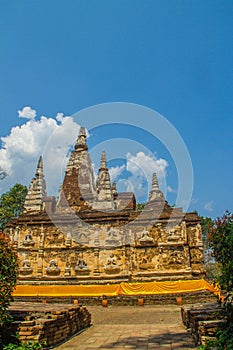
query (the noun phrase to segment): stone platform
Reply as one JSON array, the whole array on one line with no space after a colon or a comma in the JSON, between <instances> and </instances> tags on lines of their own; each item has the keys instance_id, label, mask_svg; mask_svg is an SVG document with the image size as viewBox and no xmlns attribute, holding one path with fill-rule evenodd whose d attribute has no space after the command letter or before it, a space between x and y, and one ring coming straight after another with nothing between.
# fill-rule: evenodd
<instances>
[{"instance_id":1,"label":"stone platform","mask_svg":"<svg viewBox=\"0 0 233 350\"><path fill-rule=\"evenodd\" d=\"M173 305L164 305L162 306L129 306L107 307L98 306L88 307L92 315L93 325L80 335L74 337L65 343L55 348L55 350L105 350L109 349L120 350L128 349L143 350L150 350L154 349L161 350L184 350L197 349L188 334L182 323L181 316L180 307Z\"/></svg>"}]
</instances>

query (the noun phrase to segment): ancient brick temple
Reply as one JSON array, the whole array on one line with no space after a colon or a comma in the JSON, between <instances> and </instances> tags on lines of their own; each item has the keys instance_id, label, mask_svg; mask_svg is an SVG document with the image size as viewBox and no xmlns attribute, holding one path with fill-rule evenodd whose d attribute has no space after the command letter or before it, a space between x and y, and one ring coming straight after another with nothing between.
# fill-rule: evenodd
<instances>
[{"instance_id":1,"label":"ancient brick temple","mask_svg":"<svg viewBox=\"0 0 233 350\"><path fill-rule=\"evenodd\" d=\"M58 199L47 197L42 158L39 160L35 176L31 182L25 202L23 215L9 223L6 230L18 252L20 261L19 278L19 283L46 284L82 284L113 283L125 281L142 281L171 280L199 278L204 276L203 249L200 220L196 213L184 213L181 208L173 208L168 204L159 188L156 174L153 174L152 185L148 201L142 211L137 210L135 197L133 193L117 193L116 183L111 183L104 150L102 153L98 175L95 182L91 161L86 142L86 133L84 128L80 128L79 136L68 162L63 183L60 188Z\"/></svg>"}]
</instances>

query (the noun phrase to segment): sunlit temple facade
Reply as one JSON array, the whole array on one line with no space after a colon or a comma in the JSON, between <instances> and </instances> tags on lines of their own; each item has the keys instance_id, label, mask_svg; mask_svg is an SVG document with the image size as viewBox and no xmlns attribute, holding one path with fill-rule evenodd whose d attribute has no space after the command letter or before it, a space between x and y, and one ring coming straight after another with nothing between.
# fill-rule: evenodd
<instances>
[{"instance_id":1,"label":"sunlit temple facade","mask_svg":"<svg viewBox=\"0 0 233 350\"><path fill-rule=\"evenodd\" d=\"M111 182L105 151L102 152L97 179L95 179L86 141L86 133L85 128L81 127L75 146L71 154L67 165L63 183L60 188L58 198L47 196L42 156L39 160L35 175L30 184L26 198L22 215L10 223L5 230L10 237L18 253L20 265L18 284L98 284L137 281L150 281L196 279L204 277L203 246L200 219L196 213L184 213L181 208L174 208L169 205L159 187L156 173L153 174L151 188L145 208L138 212L134 194L130 192L117 192L116 182Z\"/></svg>"}]
</instances>

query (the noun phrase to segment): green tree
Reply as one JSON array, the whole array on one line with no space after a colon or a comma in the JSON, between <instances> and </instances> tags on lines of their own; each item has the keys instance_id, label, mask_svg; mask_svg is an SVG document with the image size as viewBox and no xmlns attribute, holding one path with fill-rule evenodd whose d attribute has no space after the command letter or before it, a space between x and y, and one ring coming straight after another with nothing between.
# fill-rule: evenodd
<instances>
[{"instance_id":1,"label":"green tree","mask_svg":"<svg viewBox=\"0 0 233 350\"><path fill-rule=\"evenodd\" d=\"M201 346L199 350L209 350L213 349L220 350L233 350L233 304L232 300L233 282L233 214L227 211L222 217L217 219L212 226L208 230L207 236L208 244L212 252L212 255L219 265L220 273L217 279L222 289L227 290L228 295L224 302L223 307L225 314L226 323L223 324L221 329L216 332L216 340L208 341L206 345Z\"/></svg>"},{"instance_id":2,"label":"green tree","mask_svg":"<svg viewBox=\"0 0 233 350\"><path fill-rule=\"evenodd\" d=\"M203 217L201 216L202 235L203 241L203 242L207 244L208 242L209 233L212 229L214 225L214 220L213 220L209 217Z\"/></svg>"},{"instance_id":3,"label":"green tree","mask_svg":"<svg viewBox=\"0 0 233 350\"><path fill-rule=\"evenodd\" d=\"M210 249L212 249L212 255L217 262L218 262L220 267L220 271L219 282L222 288L230 292L233 290L233 214L232 215L228 210L222 217L217 219L208 234L208 240Z\"/></svg>"},{"instance_id":4,"label":"green tree","mask_svg":"<svg viewBox=\"0 0 233 350\"><path fill-rule=\"evenodd\" d=\"M19 216L22 212L25 199L27 192L27 187L20 184L16 184L7 192L3 194L0 198L0 229L4 229L5 225L12 219Z\"/></svg>"},{"instance_id":5,"label":"green tree","mask_svg":"<svg viewBox=\"0 0 233 350\"><path fill-rule=\"evenodd\" d=\"M215 259L213 256L213 250L210 246L208 239L213 229L215 223L214 220L208 217L201 217L202 235L203 242L204 246L204 260L207 280L210 282L218 280L218 276L220 275L220 271L219 264Z\"/></svg>"},{"instance_id":6,"label":"green tree","mask_svg":"<svg viewBox=\"0 0 233 350\"><path fill-rule=\"evenodd\" d=\"M137 203L136 209L138 210L136 211L142 211L145 207L146 203Z\"/></svg>"},{"instance_id":7,"label":"green tree","mask_svg":"<svg viewBox=\"0 0 233 350\"><path fill-rule=\"evenodd\" d=\"M0 349L8 336L7 327L9 321L10 321L9 317L7 313L7 309L9 305L12 300L12 293L14 289L16 282L18 274L18 269L17 256L16 252L12 248L9 239L8 240L2 231L0 234Z\"/></svg>"}]
</instances>

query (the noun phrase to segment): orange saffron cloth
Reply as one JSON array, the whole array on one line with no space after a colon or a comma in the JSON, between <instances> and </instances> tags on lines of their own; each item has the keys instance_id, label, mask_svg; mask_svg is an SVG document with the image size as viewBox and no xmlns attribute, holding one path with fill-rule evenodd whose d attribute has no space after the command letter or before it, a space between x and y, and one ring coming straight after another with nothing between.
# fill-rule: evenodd
<instances>
[{"instance_id":1,"label":"orange saffron cloth","mask_svg":"<svg viewBox=\"0 0 233 350\"><path fill-rule=\"evenodd\" d=\"M125 283L105 285L34 285L17 285L15 290L12 296L52 296L60 296L58 297L67 296L102 296L103 294L107 296L129 295L140 295L167 294L187 292L193 292L207 290L215 294L220 295L220 291L218 287L212 285L203 279L198 280L191 280L156 282Z\"/></svg>"}]
</instances>

